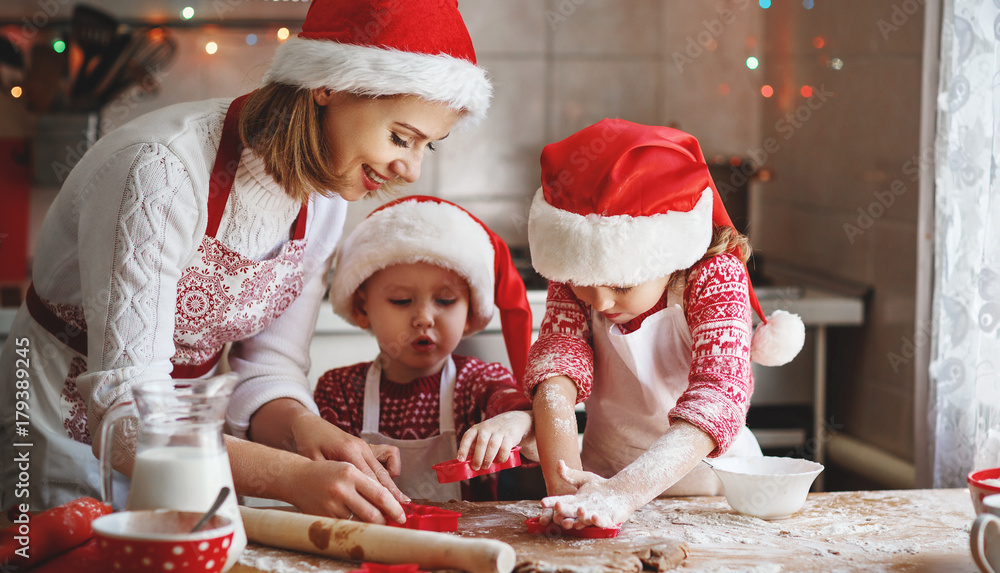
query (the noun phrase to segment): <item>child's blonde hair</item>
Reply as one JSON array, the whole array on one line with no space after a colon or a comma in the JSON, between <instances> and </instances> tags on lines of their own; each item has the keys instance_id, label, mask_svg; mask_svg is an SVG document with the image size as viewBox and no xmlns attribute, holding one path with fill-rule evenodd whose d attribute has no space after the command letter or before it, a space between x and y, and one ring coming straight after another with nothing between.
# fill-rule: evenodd
<instances>
[{"instance_id":1,"label":"child's blonde hair","mask_svg":"<svg viewBox=\"0 0 1000 573\"><path fill-rule=\"evenodd\" d=\"M752 248L747 237L733 227L725 226L715 226L713 229L712 240L704 255L698 263L722 254L731 253L745 264L752 254ZM671 274L668 284L668 288L676 286L687 279L689 269L682 269Z\"/></svg>"}]
</instances>

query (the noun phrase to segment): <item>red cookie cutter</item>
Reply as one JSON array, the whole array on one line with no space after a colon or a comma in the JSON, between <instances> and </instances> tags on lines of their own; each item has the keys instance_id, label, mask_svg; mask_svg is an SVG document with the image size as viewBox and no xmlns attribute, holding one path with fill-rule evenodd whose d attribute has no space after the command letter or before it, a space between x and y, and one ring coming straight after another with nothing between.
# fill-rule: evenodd
<instances>
[{"instance_id":1,"label":"red cookie cutter","mask_svg":"<svg viewBox=\"0 0 1000 573\"><path fill-rule=\"evenodd\" d=\"M447 510L433 506L421 505L413 503L404 503L402 506L406 515L406 523L404 524L388 521L386 525L411 529L440 532L457 532L458 518L463 514L459 512Z\"/></svg>"},{"instance_id":2,"label":"red cookie cutter","mask_svg":"<svg viewBox=\"0 0 1000 573\"><path fill-rule=\"evenodd\" d=\"M495 462L488 466L478 470L472 470L469 466L469 461L459 461L455 459L433 465L432 467L437 473L439 483L448 483L497 472L501 470L521 466L520 453L520 446L514 446L511 450L507 462Z\"/></svg>"},{"instance_id":3,"label":"red cookie cutter","mask_svg":"<svg viewBox=\"0 0 1000 573\"><path fill-rule=\"evenodd\" d=\"M547 525L541 525L538 517L533 517L525 521L529 532L541 535L557 535L584 538L615 538L619 533L621 524L611 528L602 528L591 526L585 527L581 529L565 528L555 522L551 522Z\"/></svg>"},{"instance_id":4,"label":"red cookie cutter","mask_svg":"<svg viewBox=\"0 0 1000 573\"><path fill-rule=\"evenodd\" d=\"M415 563L395 564L387 564L363 562L360 569L351 571L350 573L427 573L419 569L419 565Z\"/></svg>"}]
</instances>

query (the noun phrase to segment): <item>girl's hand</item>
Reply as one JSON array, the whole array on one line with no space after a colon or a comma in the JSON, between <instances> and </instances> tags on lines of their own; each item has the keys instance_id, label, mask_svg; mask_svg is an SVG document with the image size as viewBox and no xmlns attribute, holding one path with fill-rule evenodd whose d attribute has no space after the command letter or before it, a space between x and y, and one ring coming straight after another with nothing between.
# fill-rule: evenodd
<instances>
[{"instance_id":1,"label":"girl's hand","mask_svg":"<svg viewBox=\"0 0 1000 573\"><path fill-rule=\"evenodd\" d=\"M288 477L285 499L304 513L334 517L384 525L387 517L399 523L405 523L405 513L394 495L380 483L350 463L328 460L309 460L300 457L302 463L296 462Z\"/></svg>"},{"instance_id":2,"label":"girl's hand","mask_svg":"<svg viewBox=\"0 0 1000 573\"><path fill-rule=\"evenodd\" d=\"M462 461L468 458L470 469L477 470L486 467L495 462L507 462L511 448L517 445L530 433L532 426L532 417L529 411L509 411L495 416L471 427L463 436L458 449L457 460Z\"/></svg>"},{"instance_id":3,"label":"girl's hand","mask_svg":"<svg viewBox=\"0 0 1000 573\"><path fill-rule=\"evenodd\" d=\"M589 526L609 528L625 522L634 511L641 505L634 495L616 491L611 481L592 473L570 468L561 459L558 466L560 478L576 490L574 494L546 497L541 501L542 507L552 510L543 513L540 517L540 522L543 526L553 521L567 529L573 528L578 529Z\"/></svg>"}]
</instances>

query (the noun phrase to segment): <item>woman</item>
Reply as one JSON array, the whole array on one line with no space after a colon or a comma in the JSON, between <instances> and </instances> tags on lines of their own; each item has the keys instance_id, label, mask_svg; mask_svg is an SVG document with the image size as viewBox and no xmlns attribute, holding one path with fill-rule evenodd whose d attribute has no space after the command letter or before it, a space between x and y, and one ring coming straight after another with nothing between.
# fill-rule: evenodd
<instances>
[{"instance_id":1,"label":"woman","mask_svg":"<svg viewBox=\"0 0 1000 573\"><path fill-rule=\"evenodd\" d=\"M32 286L4 347L0 458L13 460L16 424L14 373L27 345L31 359L27 370L32 454L27 498L14 499L17 465L3 463L1 508L28 502L34 511L99 491L99 466L93 452L105 413L116 404L131 400L131 386L145 381L206 376L214 371L225 343L232 343L228 362L240 379L227 412L227 442L237 493L285 500L304 511L379 523L404 517L390 472L398 472L398 451L370 446L320 419L307 382L308 350L331 259L344 222L346 203L419 177L422 155L457 124L476 122L486 114L491 90L453 0L390 2L371 0L314 0L300 34L280 47L260 90L233 100L213 100L172 106L147 115L103 137L74 168L45 218L35 253ZM132 461L115 461L115 468L129 476Z\"/></svg>"}]
</instances>

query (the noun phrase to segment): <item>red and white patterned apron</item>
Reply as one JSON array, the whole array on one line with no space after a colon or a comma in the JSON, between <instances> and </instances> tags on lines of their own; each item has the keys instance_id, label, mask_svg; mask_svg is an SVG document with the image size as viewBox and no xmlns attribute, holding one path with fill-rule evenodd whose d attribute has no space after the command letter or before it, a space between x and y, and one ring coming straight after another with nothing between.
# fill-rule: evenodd
<instances>
[{"instance_id":1,"label":"red and white patterned apron","mask_svg":"<svg viewBox=\"0 0 1000 573\"><path fill-rule=\"evenodd\" d=\"M277 256L263 261L255 261L223 245L216 237L233 184L243 149L238 133L239 114L247 95L233 100L227 111L222 135L210 182L208 205L208 226L193 261L184 270L177 286L172 378L195 378L213 373L225 344L248 338L263 330L282 314L302 292L307 204L300 209L291 240L284 245ZM32 318L48 331L85 357L87 353L87 332L82 309L68 305L53 304L40 298L31 286L26 303ZM83 400L76 390L75 378L84 372L77 364L80 360L74 360L63 394L66 400L81 404L67 430L72 439L90 444Z\"/></svg>"}]
</instances>

